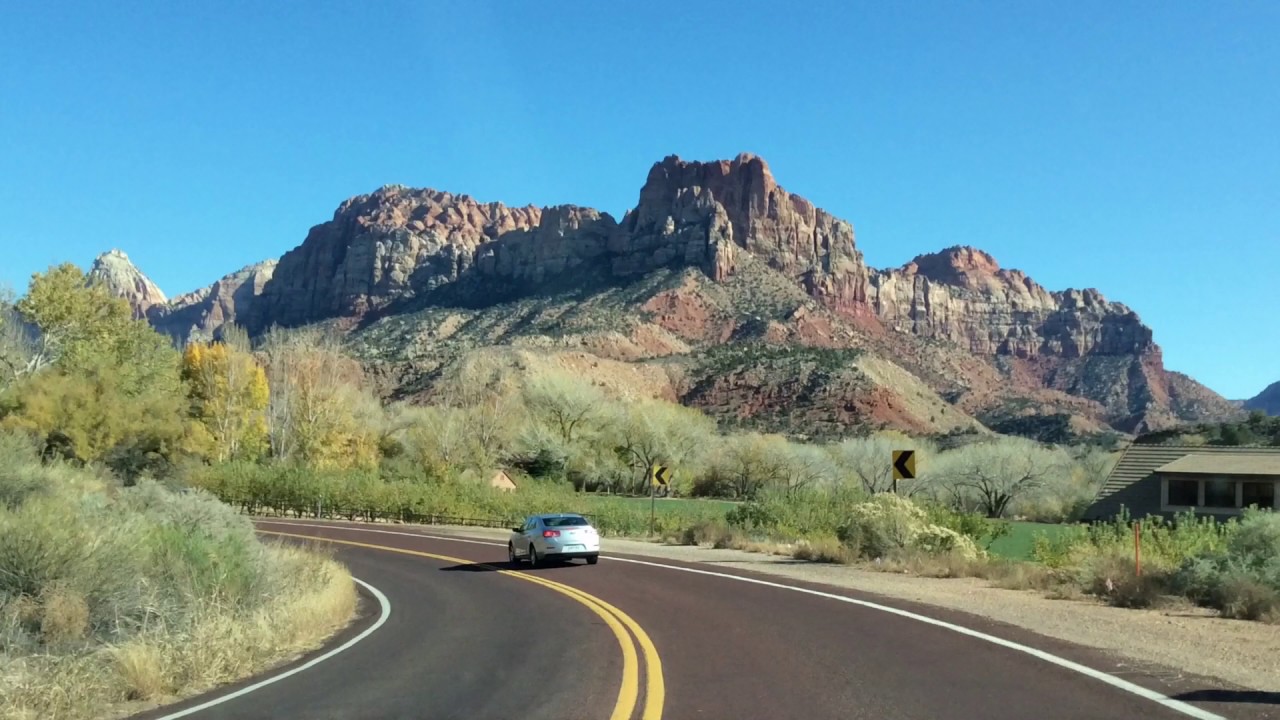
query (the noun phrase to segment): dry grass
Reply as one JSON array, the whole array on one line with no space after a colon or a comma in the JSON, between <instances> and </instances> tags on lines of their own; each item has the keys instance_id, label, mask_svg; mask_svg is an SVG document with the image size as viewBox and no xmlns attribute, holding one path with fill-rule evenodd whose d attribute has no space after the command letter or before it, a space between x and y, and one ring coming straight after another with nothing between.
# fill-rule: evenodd
<instances>
[{"instance_id":1,"label":"dry grass","mask_svg":"<svg viewBox=\"0 0 1280 720\"><path fill-rule=\"evenodd\" d=\"M717 549L730 549L762 554L784 556L792 556L799 544L754 538L738 529L730 527L721 521L703 521L686 528L679 537L670 536L664 539L665 544L706 547Z\"/></svg>"},{"instance_id":2,"label":"dry grass","mask_svg":"<svg viewBox=\"0 0 1280 720\"><path fill-rule=\"evenodd\" d=\"M73 589L63 586L55 586L46 590L39 605L40 623L40 634L47 645L59 645L85 639L89 629L89 606L83 594Z\"/></svg>"},{"instance_id":3,"label":"dry grass","mask_svg":"<svg viewBox=\"0 0 1280 720\"><path fill-rule=\"evenodd\" d=\"M331 559L299 548L280 545L265 550L279 588L266 603L246 613L213 604L204 604L192 622L181 631L156 630L113 647L82 644L78 652L21 656L7 652L0 653L0 718L58 720L103 717L105 707L111 716L122 716L137 708L129 701L167 701L189 696L266 669L316 647L348 623L355 613L357 595L347 570ZM81 624L82 599L66 593L51 595L39 606L41 632L48 636L50 628L69 641ZM33 613L29 602L11 609L9 615Z\"/></svg>"},{"instance_id":4,"label":"dry grass","mask_svg":"<svg viewBox=\"0 0 1280 720\"><path fill-rule=\"evenodd\" d=\"M824 563L851 564L858 559L857 553L833 538L820 540L800 542L793 547L792 556L796 559Z\"/></svg>"}]
</instances>

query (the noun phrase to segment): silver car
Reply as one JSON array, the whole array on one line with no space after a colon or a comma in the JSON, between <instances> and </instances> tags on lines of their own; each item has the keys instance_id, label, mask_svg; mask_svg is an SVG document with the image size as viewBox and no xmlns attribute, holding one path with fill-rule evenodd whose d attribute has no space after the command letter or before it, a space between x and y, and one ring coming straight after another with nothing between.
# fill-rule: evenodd
<instances>
[{"instance_id":1,"label":"silver car","mask_svg":"<svg viewBox=\"0 0 1280 720\"><path fill-rule=\"evenodd\" d=\"M562 513L529 516L521 527L514 528L508 544L509 560L512 565L526 559L532 567L546 562L582 558L592 565L598 562L600 545L598 532L583 515Z\"/></svg>"}]
</instances>

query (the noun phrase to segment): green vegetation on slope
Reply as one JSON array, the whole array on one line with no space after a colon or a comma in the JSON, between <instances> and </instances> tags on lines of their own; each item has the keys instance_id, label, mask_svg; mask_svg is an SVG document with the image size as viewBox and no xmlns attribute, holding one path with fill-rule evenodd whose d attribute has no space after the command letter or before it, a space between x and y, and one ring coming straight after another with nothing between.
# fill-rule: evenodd
<instances>
[{"instance_id":1,"label":"green vegetation on slope","mask_svg":"<svg viewBox=\"0 0 1280 720\"><path fill-rule=\"evenodd\" d=\"M1280 447L1280 417L1270 417L1259 411L1254 411L1244 421L1199 424L1145 434L1137 438L1135 442L1143 444L1176 444L1233 446L1256 445Z\"/></svg>"}]
</instances>

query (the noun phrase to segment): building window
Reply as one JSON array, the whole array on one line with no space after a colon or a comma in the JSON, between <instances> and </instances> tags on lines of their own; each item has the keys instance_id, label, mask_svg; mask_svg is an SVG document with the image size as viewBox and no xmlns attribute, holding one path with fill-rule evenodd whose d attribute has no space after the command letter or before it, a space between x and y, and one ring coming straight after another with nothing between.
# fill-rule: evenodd
<instances>
[{"instance_id":1,"label":"building window","mask_svg":"<svg viewBox=\"0 0 1280 720\"><path fill-rule=\"evenodd\" d=\"M1248 507L1255 504L1260 508L1275 508L1276 485L1272 482L1244 482L1242 490L1242 507Z\"/></svg>"},{"instance_id":2,"label":"building window","mask_svg":"<svg viewBox=\"0 0 1280 720\"><path fill-rule=\"evenodd\" d=\"M1220 479L1210 479L1204 481L1204 507L1209 508L1238 508L1236 494L1236 483L1230 480Z\"/></svg>"},{"instance_id":3,"label":"building window","mask_svg":"<svg viewBox=\"0 0 1280 720\"><path fill-rule=\"evenodd\" d=\"M1168 480L1168 495L1167 504L1171 506L1194 507L1199 505L1199 482L1195 480Z\"/></svg>"}]
</instances>

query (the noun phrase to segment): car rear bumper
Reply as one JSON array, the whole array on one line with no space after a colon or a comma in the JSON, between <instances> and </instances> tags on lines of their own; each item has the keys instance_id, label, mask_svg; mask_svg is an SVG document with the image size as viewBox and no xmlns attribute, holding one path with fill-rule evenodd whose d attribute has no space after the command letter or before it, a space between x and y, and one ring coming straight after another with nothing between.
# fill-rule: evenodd
<instances>
[{"instance_id":1,"label":"car rear bumper","mask_svg":"<svg viewBox=\"0 0 1280 720\"><path fill-rule=\"evenodd\" d=\"M546 556L567 557L585 557L599 555L599 542L594 543L583 543L575 544L571 543L557 544L543 544L539 551Z\"/></svg>"},{"instance_id":2,"label":"car rear bumper","mask_svg":"<svg viewBox=\"0 0 1280 720\"><path fill-rule=\"evenodd\" d=\"M546 557L550 558L565 559L572 559L597 557L599 553L598 549L595 550L552 552L547 553Z\"/></svg>"}]
</instances>

